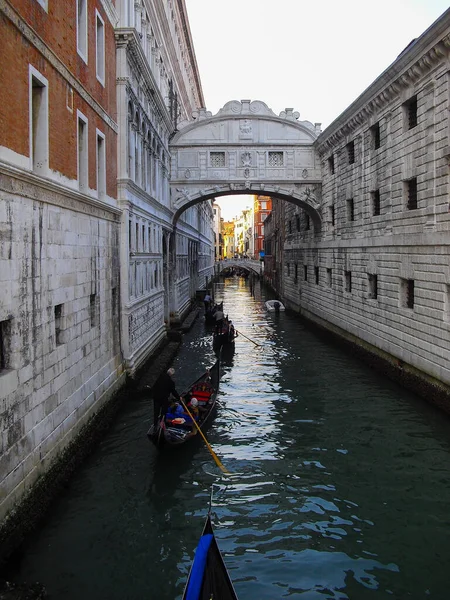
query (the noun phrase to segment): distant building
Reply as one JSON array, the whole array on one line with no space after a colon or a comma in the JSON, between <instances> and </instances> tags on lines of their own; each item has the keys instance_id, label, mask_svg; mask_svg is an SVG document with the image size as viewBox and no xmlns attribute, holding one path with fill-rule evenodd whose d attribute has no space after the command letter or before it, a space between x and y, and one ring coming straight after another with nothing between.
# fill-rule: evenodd
<instances>
[{"instance_id":1,"label":"distant building","mask_svg":"<svg viewBox=\"0 0 450 600\"><path fill-rule=\"evenodd\" d=\"M223 258L223 225L224 221L221 215L221 208L219 204L213 202L212 207L213 208L214 222L215 260L219 260Z\"/></svg>"},{"instance_id":2,"label":"distant building","mask_svg":"<svg viewBox=\"0 0 450 600\"><path fill-rule=\"evenodd\" d=\"M269 196L263 196L259 195L254 197L254 251L252 255L255 259L259 259L261 253L264 249L264 240L265 228L264 223L272 209L272 198Z\"/></svg>"},{"instance_id":3,"label":"distant building","mask_svg":"<svg viewBox=\"0 0 450 600\"><path fill-rule=\"evenodd\" d=\"M234 258L236 252L235 241L235 225L234 221L224 221L223 224L223 245L224 249L223 258Z\"/></svg>"},{"instance_id":4,"label":"distant building","mask_svg":"<svg viewBox=\"0 0 450 600\"><path fill-rule=\"evenodd\" d=\"M235 224L235 253L241 257L244 256L253 256L253 207L249 207L243 210L242 209L240 216L234 220Z\"/></svg>"}]
</instances>

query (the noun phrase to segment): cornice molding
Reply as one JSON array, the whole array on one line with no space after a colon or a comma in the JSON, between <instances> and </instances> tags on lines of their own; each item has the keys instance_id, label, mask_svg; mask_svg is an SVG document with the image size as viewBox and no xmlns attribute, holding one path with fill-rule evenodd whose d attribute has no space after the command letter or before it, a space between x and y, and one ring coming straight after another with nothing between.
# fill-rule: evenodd
<instances>
[{"instance_id":1,"label":"cornice molding","mask_svg":"<svg viewBox=\"0 0 450 600\"><path fill-rule=\"evenodd\" d=\"M131 28L120 28L115 31L116 46L126 49L128 55L134 64L136 73L141 75L144 80L146 94L155 104L160 115L165 124L170 136L174 129L169 113L165 105L158 86L144 53L139 40L135 29Z\"/></svg>"},{"instance_id":2,"label":"cornice molding","mask_svg":"<svg viewBox=\"0 0 450 600\"><path fill-rule=\"evenodd\" d=\"M98 218L113 221L119 223L122 211L118 208L65 186L46 178L40 177L30 172L24 171L6 163L0 163L0 188L10 193L22 196L34 201L55 205L65 209L83 213Z\"/></svg>"},{"instance_id":3,"label":"cornice molding","mask_svg":"<svg viewBox=\"0 0 450 600\"><path fill-rule=\"evenodd\" d=\"M119 18L116 10L114 5L111 0L100 0L102 6L111 24L114 28L116 27L119 20Z\"/></svg>"},{"instance_id":4,"label":"cornice molding","mask_svg":"<svg viewBox=\"0 0 450 600\"><path fill-rule=\"evenodd\" d=\"M103 108L82 85L57 56L45 43L40 37L20 16L10 5L6 0L0 0L0 10L18 30L29 43L37 49L48 62L71 86L80 96L107 124L116 134L118 131L118 125Z\"/></svg>"},{"instance_id":5,"label":"cornice molding","mask_svg":"<svg viewBox=\"0 0 450 600\"><path fill-rule=\"evenodd\" d=\"M426 75L435 69L440 64L445 62L448 58L450 46L450 34L448 27L449 10L444 18L444 16L408 49L404 51L390 67L376 79L374 83L368 88L332 123L327 127L317 140L317 150L322 155L326 154L344 141L352 134L365 122L378 113L388 105L406 89L417 84ZM439 40L433 42L438 34L442 35Z\"/></svg>"}]
</instances>

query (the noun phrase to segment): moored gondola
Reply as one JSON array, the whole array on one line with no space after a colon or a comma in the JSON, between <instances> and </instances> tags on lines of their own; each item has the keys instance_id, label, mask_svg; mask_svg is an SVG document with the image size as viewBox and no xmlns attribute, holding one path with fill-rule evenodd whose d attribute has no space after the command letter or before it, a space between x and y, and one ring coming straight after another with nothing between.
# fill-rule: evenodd
<instances>
[{"instance_id":1,"label":"moored gondola","mask_svg":"<svg viewBox=\"0 0 450 600\"><path fill-rule=\"evenodd\" d=\"M223 300L222 302L214 304L212 307L205 312L205 323L208 325L214 325L216 321L215 313L219 310L219 311L223 311Z\"/></svg>"},{"instance_id":2,"label":"moored gondola","mask_svg":"<svg viewBox=\"0 0 450 600\"><path fill-rule=\"evenodd\" d=\"M156 425L151 427L147 433L148 438L157 446L161 447L165 445L176 446L182 444L195 437L198 433L198 429L203 430L212 418L216 404L220 375L220 359L218 358L214 365L199 377L182 395L179 405L163 415ZM195 397L195 409L191 404ZM198 415L194 414L198 408Z\"/></svg>"},{"instance_id":3,"label":"moored gondola","mask_svg":"<svg viewBox=\"0 0 450 600\"><path fill-rule=\"evenodd\" d=\"M211 522L210 513L208 513L202 535L199 541L189 575L183 596L183 600L211 600L212 597L216 600L237 600L237 596L224 562L219 548L217 544Z\"/></svg>"}]
</instances>

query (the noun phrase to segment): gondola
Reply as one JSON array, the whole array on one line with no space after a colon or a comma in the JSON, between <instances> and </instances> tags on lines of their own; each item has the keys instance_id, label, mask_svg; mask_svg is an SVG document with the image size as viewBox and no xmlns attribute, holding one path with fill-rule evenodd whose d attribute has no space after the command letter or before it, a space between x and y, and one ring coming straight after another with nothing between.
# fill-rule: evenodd
<instances>
[{"instance_id":1,"label":"gondola","mask_svg":"<svg viewBox=\"0 0 450 600\"><path fill-rule=\"evenodd\" d=\"M211 600L212 597L216 600L238 600L238 599L215 538L210 516L208 512L202 535L197 546L193 563L191 567L186 586L183 596L183 600Z\"/></svg>"},{"instance_id":2,"label":"gondola","mask_svg":"<svg viewBox=\"0 0 450 600\"><path fill-rule=\"evenodd\" d=\"M165 445L174 446L180 445L197 436L198 432L191 418L192 414L185 413L181 405L178 413L173 413L169 412L162 416L158 423L150 428L147 433L148 438L158 447L161 447ZM209 369L193 383L189 387L187 391L182 394L183 403L187 405L190 400L195 397L198 401L199 413L197 424L202 431L210 421L214 412L219 385L220 373L220 358L218 358L214 365Z\"/></svg>"},{"instance_id":3,"label":"gondola","mask_svg":"<svg viewBox=\"0 0 450 600\"><path fill-rule=\"evenodd\" d=\"M205 323L208 325L214 325L215 323L215 314L217 310L223 311L223 300L222 302L214 304L210 309L205 312Z\"/></svg>"},{"instance_id":4,"label":"gondola","mask_svg":"<svg viewBox=\"0 0 450 600\"><path fill-rule=\"evenodd\" d=\"M265 302L266 311L273 312L285 311L285 306L278 300L269 300Z\"/></svg>"},{"instance_id":5,"label":"gondola","mask_svg":"<svg viewBox=\"0 0 450 600\"><path fill-rule=\"evenodd\" d=\"M234 345L237 333L232 322L228 318L228 316L223 319L222 326L214 331L213 336L213 346L215 350L219 349L226 346Z\"/></svg>"}]
</instances>

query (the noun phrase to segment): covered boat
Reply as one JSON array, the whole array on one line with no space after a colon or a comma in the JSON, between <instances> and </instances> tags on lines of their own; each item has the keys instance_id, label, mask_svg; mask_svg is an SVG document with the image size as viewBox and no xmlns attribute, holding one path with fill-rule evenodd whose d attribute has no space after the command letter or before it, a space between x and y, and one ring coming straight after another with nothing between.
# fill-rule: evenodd
<instances>
[{"instance_id":1,"label":"covered boat","mask_svg":"<svg viewBox=\"0 0 450 600\"><path fill-rule=\"evenodd\" d=\"M199 541L195 554L194 560L189 574L187 584L183 596L183 600L222 600L237 600L237 596L216 541L210 517L210 513L208 513L202 535Z\"/></svg>"},{"instance_id":2,"label":"covered boat","mask_svg":"<svg viewBox=\"0 0 450 600\"><path fill-rule=\"evenodd\" d=\"M212 418L219 386L220 370L220 362L219 357L214 365L195 381L181 397L182 402L175 408L163 415L158 423L150 428L146 435L156 446L160 447L166 444L172 446L182 444L196 436L200 427L202 431ZM190 403L195 398L197 402L198 412L197 417ZM195 418L196 425L193 421Z\"/></svg>"},{"instance_id":3,"label":"covered boat","mask_svg":"<svg viewBox=\"0 0 450 600\"><path fill-rule=\"evenodd\" d=\"M269 300L265 302L266 311L273 312L285 311L285 308L283 304L278 300Z\"/></svg>"}]
</instances>

